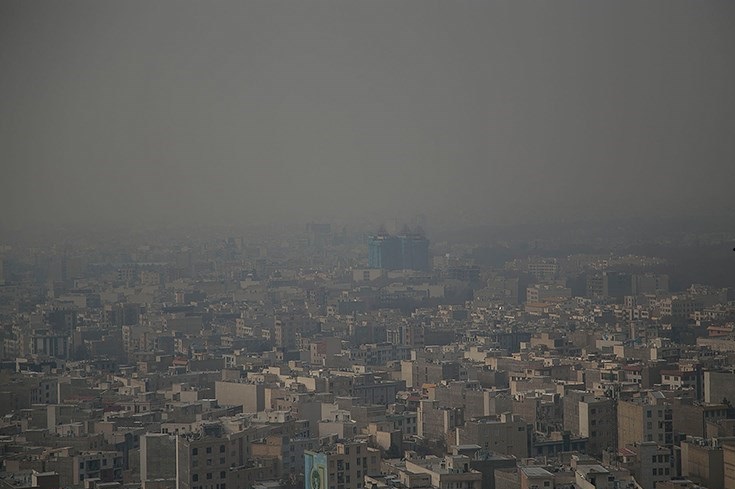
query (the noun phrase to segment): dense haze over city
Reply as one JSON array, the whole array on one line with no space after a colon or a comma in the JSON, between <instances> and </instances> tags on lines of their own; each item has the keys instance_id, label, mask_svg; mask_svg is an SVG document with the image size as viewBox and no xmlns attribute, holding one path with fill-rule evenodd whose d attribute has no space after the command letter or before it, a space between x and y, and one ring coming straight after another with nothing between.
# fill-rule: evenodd
<instances>
[{"instance_id":1,"label":"dense haze over city","mask_svg":"<svg viewBox=\"0 0 735 489\"><path fill-rule=\"evenodd\" d=\"M154 2L0 1L0 489L735 489L735 122L735 2L258 1L218 2L162 0Z\"/></svg>"},{"instance_id":2,"label":"dense haze over city","mask_svg":"<svg viewBox=\"0 0 735 489\"><path fill-rule=\"evenodd\" d=\"M5 227L60 223L93 227L106 221L124 224L244 224L336 218L382 220L422 213L438 222L480 224L634 216L723 215L729 212L735 169L733 65L735 6L730 2L283 2L7 2L0 6L0 99L2 106L0 133L0 218Z\"/></svg>"}]
</instances>

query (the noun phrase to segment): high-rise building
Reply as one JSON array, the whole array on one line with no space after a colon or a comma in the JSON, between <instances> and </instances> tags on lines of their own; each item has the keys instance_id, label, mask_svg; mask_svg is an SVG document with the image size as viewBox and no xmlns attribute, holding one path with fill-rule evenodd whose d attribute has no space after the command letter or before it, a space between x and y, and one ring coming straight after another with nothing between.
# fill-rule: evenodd
<instances>
[{"instance_id":1,"label":"high-rise building","mask_svg":"<svg viewBox=\"0 0 735 489\"><path fill-rule=\"evenodd\" d=\"M429 270L429 240L421 234L415 233L407 233L397 236L382 233L368 237L368 264L370 268L375 268L393 270L405 269L410 270Z\"/></svg>"},{"instance_id":2,"label":"high-rise building","mask_svg":"<svg viewBox=\"0 0 735 489\"><path fill-rule=\"evenodd\" d=\"M668 292L669 288L669 275L661 274L645 273L647 274L636 274L632 276L632 292L634 295L649 294L654 294L658 292Z\"/></svg>"},{"instance_id":3,"label":"high-rise building","mask_svg":"<svg viewBox=\"0 0 735 489\"><path fill-rule=\"evenodd\" d=\"M403 269L418 270L429 270L429 242L427 238L419 234L412 233L403 235L398 237L401 245L401 260Z\"/></svg>"},{"instance_id":4,"label":"high-rise building","mask_svg":"<svg viewBox=\"0 0 735 489\"><path fill-rule=\"evenodd\" d=\"M370 268L387 269L398 269L402 268L401 255L401 243L397 237L385 234L381 234L368 237L368 264Z\"/></svg>"},{"instance_id":5,"label":"high-rise building","mask_svg":"<svg viewBox=\"0 0 735 489\"><path fill-rule=\"evenodd\" d=\"M604 271L602 274L603 284L602 282L603 290L602 295L607 298L619 298L627 295L631 295L632 289L632 281L631 274L622 272Z\"/></svg>"}]
</instances>

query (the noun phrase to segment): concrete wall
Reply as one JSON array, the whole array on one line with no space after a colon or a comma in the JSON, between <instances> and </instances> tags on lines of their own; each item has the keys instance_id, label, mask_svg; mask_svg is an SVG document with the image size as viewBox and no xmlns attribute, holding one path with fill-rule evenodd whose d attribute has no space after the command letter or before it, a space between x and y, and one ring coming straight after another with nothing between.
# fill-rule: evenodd
<instances>
[{"instance_id":1,"label":"concrete wall","mask_svg":"<svg viewBox=\"0 0 735 489\"><path fill-rule=\"evenodd\" d=\"M727 372L704 371L704 399L705 403L720 403L725 398L732 402L735 402L735 373Z\"/></svg>"},{"instance_id":2,"label":"concrete wall","mask_svg":"<svg viewBox=\"0 0 735 489\"><path fill-rule=\"evenodd\" d=\"M248 384L216 381L215 386L215 397L220 405L229 406L233 406L242 405L244 413L253 413L265 410L265 387L261 384Z\"/></svg>"},{"instance_id":3,"label":"concrete wall","mask_svg":"<svg viewBox=\"0 0 735 489\"><path fill-rule=\"evenodd\" d=\"M175 438L165 434L149 433L140 437L140 478L144 485L147 480L162 479L175 479L176 475L176 453Z\"/></svg>"}]
</instances>

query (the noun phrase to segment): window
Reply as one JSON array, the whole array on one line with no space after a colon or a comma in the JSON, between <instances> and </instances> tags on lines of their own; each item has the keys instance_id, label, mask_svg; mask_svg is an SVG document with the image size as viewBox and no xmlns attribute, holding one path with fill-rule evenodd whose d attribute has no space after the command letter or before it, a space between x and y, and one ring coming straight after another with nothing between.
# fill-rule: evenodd
<instances>
[{"instance_id":1,"label":"window","mask_svg":"<svg viewBox=\"0 0 735 489\"><path fill-rule=\"evenodd\" d=\"M192 455L194 456L198 455L198 450L197 448L193 448L192 451Z\"/></svg>"},{"instance_id":2,"label":"window","mask_svg":"<svg viewBox=\"0 0 735 489\"><path fill-rule=\"evenodd\" d=\"M206 452L207 454L211 454L212 452L212 448L211 446L206 448Z\"/></svg>"},{"instance_id":3,"label":"window","mask_svg":"<svg viewBox=\"0 0 735 489\"><path fill-rule=\"evenodd\" d=\"M199 478L198 474L193 474L192 476L192 480L193 482L197 482Z\"/></svg>"},{"instance_id":4,"label":"window","mask_svg":"<svg viewBox=\"0 0 735 489\"><path fill-rule=\"evenodd\" d=\"M224 453L225 451L225 445L220 445L219 450L220 453Z\"/></svg>"},{"instance_id":5,"label":"window","mask_svg":"<svg viewBox=\"0 0 735 489\"><path fill-rule=\"evenodd\" d=\"M212 473L207 473L206 475L206 479L209 480L213 479L212 478Z\"/></svg>"},{"instance_id":6,"label":"window","mask_svg":"<svg viewBox=\"0 0 735 489\"><path fill-rule=\"evenodd\" d=\"M226 477L226 473L225 471L221 471L220 474L220 479L225 479Z\"/></svg>"}]
</instances>

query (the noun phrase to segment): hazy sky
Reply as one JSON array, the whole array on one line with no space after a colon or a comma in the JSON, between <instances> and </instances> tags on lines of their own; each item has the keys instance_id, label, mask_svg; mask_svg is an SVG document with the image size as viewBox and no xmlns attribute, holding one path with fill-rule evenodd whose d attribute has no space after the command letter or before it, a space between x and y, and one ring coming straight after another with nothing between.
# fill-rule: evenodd
<instances>
[{"instance_id":1,"label":"hazy sky","mask_svg":"<svg viewBox=\"0 0 735 489\"><path fill-rule=\"evenodd\" d=\"M0 4L0 216L4 223L86 222L245 221L253 219L306 219L354 216L378 218L415 213L489 221L568 215L586 217L602 213L646 215L676 212L719 212L735 204L735 2L564 2L350 1L132 2L35 2L3 0Z\"/></svg>"}]
</instances>

